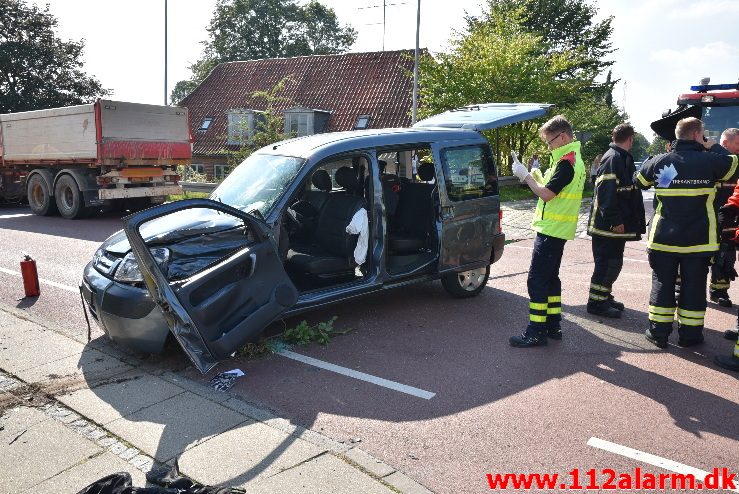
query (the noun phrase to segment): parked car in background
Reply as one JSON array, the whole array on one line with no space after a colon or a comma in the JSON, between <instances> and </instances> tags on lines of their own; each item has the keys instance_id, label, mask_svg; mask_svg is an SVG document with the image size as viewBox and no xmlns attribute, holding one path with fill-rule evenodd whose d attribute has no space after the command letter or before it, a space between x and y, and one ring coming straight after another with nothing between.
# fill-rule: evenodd
<instances>
[{"instance_id":1,"label":"parked car in background","mask_svg":"<svg viewBox=\"0 0 739 494\"><path fill-rule=\"evenodd\" d=\"M199 370L205 372L257 336L275 319L366 293L438 279L453 297L475 297L485 288L491 265L503 255L505 237L501 229L495 153L480 132L546 115L550 104L489 104L463 108L420 121L412 128L370 130L321 134L279 142L256 151L232 172L207 199L186 200L162 205L127 217L124 230L105 240L83 272L82 290L87 307L108 336L123 345L150 352L161 350L170 330ZM425 157L413 176L412 164L419 155Z\"/></svg>"}]
</instances>

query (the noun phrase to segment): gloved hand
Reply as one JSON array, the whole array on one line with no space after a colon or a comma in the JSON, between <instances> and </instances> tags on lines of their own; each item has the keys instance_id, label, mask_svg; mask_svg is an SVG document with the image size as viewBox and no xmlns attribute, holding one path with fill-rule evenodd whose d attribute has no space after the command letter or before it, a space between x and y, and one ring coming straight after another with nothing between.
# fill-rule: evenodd
<instances>
[{"instance_id":1,"label":"gloved hand","mask_svg":"<svg viewBox=\"0 0 739 494\"><path fill-rule=\"evenodd\" d=\"M736 255L736 249L733 243L722 242L715 261L716 265L720 270L723 273L732 280L735 280L738 274L735 269Z\"/></svg>"},{"instance_id":2,"label":"gloved hand","mask_svg":"<svg viewBox=\"0 0 739 494\"><path fill-rule=\"evenodd\" d=\"M520 162L514 151L511 151L512 163L512 169L513 175L517 177L522 183L529 174L527 167Z\"/></svg>"}]
</instances>

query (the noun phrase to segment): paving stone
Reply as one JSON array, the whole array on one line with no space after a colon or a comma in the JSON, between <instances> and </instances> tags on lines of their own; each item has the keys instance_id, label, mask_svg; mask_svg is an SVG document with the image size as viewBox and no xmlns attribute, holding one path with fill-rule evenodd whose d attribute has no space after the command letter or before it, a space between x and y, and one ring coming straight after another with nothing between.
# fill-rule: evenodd
<instances>
[{"instance_id":1,"label":"paving stone","mask_svg":"<svg viewBox=\"0 0 739 494\"><path fill-rule=\"evenodd\" d=\"M109 451L117 456L121 454L129 448L124 444L116 440L115 443L111 444L108 448Z\"/></svg>"},{"instance_id":2,"label":"paving stone","mask_svg":"<svg viewBox=\"0 0 739 494\"><path fill-rule=\"evenodd\" d=\"M37 410L26 408L17 408L8 412L3 418L6 426L0 433L0 443L4 444L0 457L0 493L16 493L29 488L64 471L77 464L103 451L100 447Z\"/></svg>"},{"instance_id":3,"label":"paving stone","mask_svg":"<svg viewBox=\"0 0 739 494\"><path fill-rule=\"evenodd\" d=\"M326 450L289 434L272 428L262 423L250 421L211 439L186 451L178 460L182 472L206 485L226 484L231 486L238 485L244 486L254 479L269 476L296 465L320 454ZM218 462L211 460L217 457Z\"/></svg>"},{"instance_id":4,"label":"paving stone","mask_svg":"<svg viewBox=\"0 0 739 494\"><path fill-rule=\"evenodd\" d=\"M433 494L431 491L419 484L409 477L401 472L396 471L392 474L382 479L386 482L396 488L404 494Z\"/></svg>"},{"instance_id":5,"label":"paving stone","mask_svg":"<svg viewBox=\"0 0 739 494\"><path fill-rule=\"evenodd\" d=\"M49 362L45 364L17 371L17 375L27 382L35 382L46 381L51 377L67 378L82 377L87 381L94 381L125 372L132 369L131 365L126 364L115 358L93 349L85 349L81 353Z\"/></svg>"},{"instance_id":6,"label":"paving stone","mask_svg":"<svg viewBox=\"0 0 739 494\"><path fill-rule=\"evenodd\" d=\"M347 493L380 494L389 494L393 491L347 463L329 454L325 454L317 458L263 480L250 484L248 492L255 494L263 494L279 492L289 492L293 494L343 494Z\"/></svg>"},{"instance_id":7,"label":"paving stone","mask_svg":"<svg viewBox=\"0 0 739 494\"><path fill-rule=\"evenodd\" d=\"M57 396L59 401L88 417L97 423L104 425L123 416L127 416L149 406L184 392L182 389L160 378L135 371L117 376L121 382L100 385L91 389L82 389L69 394Z\"/></svg>"},{"instance_id":8,"label":"paving stone","mask_svg":"<svg viewBox=\"0 0 739 494\"><path fill-rule=\"evenodd\" d=\"M121 458L127 461L132 459L139 454L139 450L135 448L129 448L118 456Z\"/></svg>"},{"instance_id":9,"label":"paving stone","mask_svg":"<svg viewBox=\"0 0 739 494\"><path fill-rule=\"evenodd\" d=\"M358 465L365 470L378 477L384 477L396 471L395 469L375 458L358 448L352 448L344 454L347 458Z\"/></svg>"},{"instance_id":10,"label":"paving stone","mask_svg":"<svg viewBox=\"0 0 739 494\"><path fill-rule=\"evenodd\" d=\"M37 338L32 339L18 338L4 339L0 347L0 368L20 377L22 371L28 369L53 362L57 360L76 355L80 355L84 349L84 345L51 331L45 331Z\"/></svg>"},{"instance_id":11,"label":"paving stone","mask_svg":"<svg viewBox=\"0 0 739 494\"><path fill-rule=\"evenodd\" d=\"M126 471L131 474L134 486L143 488L146 484L145 474L141 470L110 453L106 452L76 466L27 490L24 494L75 494L91 483L103 477L116 472Z\"/></svg>"},{"instance_id":12,"label":"paving stone","mask_svg":"<svg viewBox=\"0 0 739 494\"><path fill-rule=\"evenodd\" d=\"M119 437L160 461L166 461L193 446L215 435L230 429L246 420L244 416L213 402L209 401L190 392L186 392L106 424L106 428Z\"/></svg>"},{"instance_id":13,"label":"paving stone","mask_svg":"<svg viewBox=\"0 0 739 494\"><path fill-rule=\"evenodd\" d=\"M107 449L108 448L114 444L118 442L117 441L114 437L109 436L105 436L97 440L96 443L102 447Z\"/></svg>"},{"instance_id":14,"label":"paving stone","mask_svg":"<svg viewBox=\"0 0 739 494\"><path fill-rule=\"evenodd\" d=\"M145 471L149 471L153 465L153 460L149 457L145 455L138 454L129 460L130 464L135 466L139 469Z\"/></svg>"}]
</instances>

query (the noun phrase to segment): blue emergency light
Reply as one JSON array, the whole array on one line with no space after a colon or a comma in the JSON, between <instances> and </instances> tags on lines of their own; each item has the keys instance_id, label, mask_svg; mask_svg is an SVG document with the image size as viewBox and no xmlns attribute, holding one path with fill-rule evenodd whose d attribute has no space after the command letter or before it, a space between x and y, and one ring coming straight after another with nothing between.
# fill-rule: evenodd
<instances>
[{"instance_id":1,"label":"blue emergency light","mask_svg":"<svg viewBox=\"0 0 739 494\"><path fill-rule=\"evenodd\" d=\"M730 90L739 89L739 83L735 83L731 84L708 84L692 86L690 88L691 91L703 92L711 90Z\"/></svg>"}]
</instances>

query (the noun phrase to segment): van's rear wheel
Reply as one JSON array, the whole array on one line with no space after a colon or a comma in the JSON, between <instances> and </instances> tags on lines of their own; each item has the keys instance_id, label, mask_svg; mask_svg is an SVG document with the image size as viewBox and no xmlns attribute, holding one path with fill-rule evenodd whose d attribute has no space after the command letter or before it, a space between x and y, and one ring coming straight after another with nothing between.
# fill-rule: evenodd
<instances>
[{"instance_id":1,"label":"van's rear wheel","mask_svg":"<svg viewBox=\"0 0 739 494\"><path fill-rule=\"evenodd\" d=\"M81 191L73 177L69 175L64 175L58 179L55 188L55 194L56 204L60 214L67 219L76 219L84 217L87 213Z\"/></svg>"},{"instance_id":2,"label":"van's rear wheel","mask_svg":"<svg viewBox=\"0 0 739 494\"><path fill-rule=\"evenodd\" d=\"M51 195L50 185L46 181L41 174L34 174L28 179L26 188L27 192L27 199L32 212L37 215L46 216L56 214L57 207Z\"/></svg>"},{"instance_id":3,"label":"van's rear wheel","mask_svg":"<svg viewBox=\"0 0 739 494\"><path fill-rule=\"evenodd\" d=\"M477 296L483 290L487 283L490 271L490 264L482 268L476 269L444 276L441 280L443 286L448 293L456 298L467 298Z\"/></svg>"}]
</instances>

